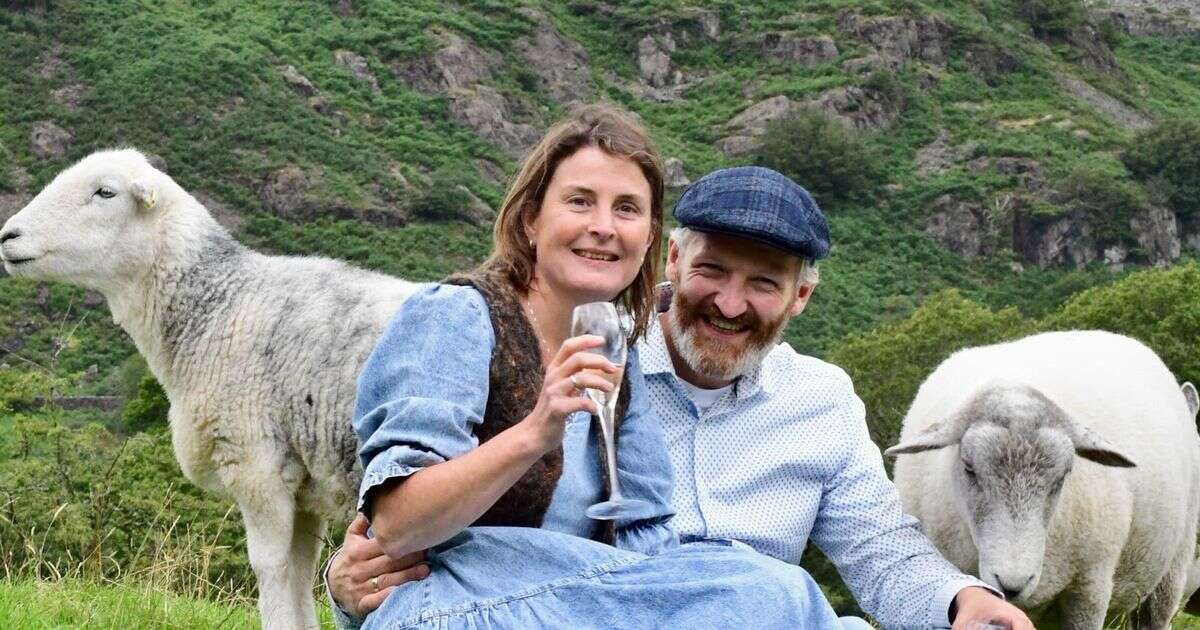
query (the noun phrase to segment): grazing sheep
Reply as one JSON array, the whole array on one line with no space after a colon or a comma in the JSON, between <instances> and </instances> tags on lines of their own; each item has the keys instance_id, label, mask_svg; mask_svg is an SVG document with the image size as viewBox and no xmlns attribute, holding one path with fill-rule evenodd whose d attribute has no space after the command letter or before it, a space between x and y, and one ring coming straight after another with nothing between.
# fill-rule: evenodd
<instances>
[{"instance_id":1,"label":"grazing sheep","mask_svg":"<svg viewBox=\"0 0 1200 630\"><path fill-rule=\"evenodd\" d=\"M1188 572L1196 556L1197 521L1200 516L1200 445L1189 404L1169 370L1153 352L1133 339L1099 331L1045 333L1013 342L959 351L940 365L921 386L904 421L900 443L887 454L911 454L897 459L894 476L904 507L921 521L923 530L950 561L994 586L1035 616L1050 616L1056 603L1063 628L1102 628L1107 612L1131 612L1132 627L1166 629L1187 593Z\"/></svg>"},{"instance_id":2,"label":"grazing sheep","mask_svg":"<svg viewBox=\"0 0 1200 630\"><path fill-rule=\"evenodd\" d=\"M98 152L65 170L0 230L0 251L6 271L16 277L60 281L97 290L106 297L115 322L129 334L170 399L169 417L174 451L185 475L199 486L234 499L244 517L250 561L258 579L260 611L265 628L314 628L318 624L310 591L326 520L347 521L353 512L362 471L356 457L357 443L350 422L358 372L388 321L417 285L327 259L264 256L239 245L194 198L133 149Z\"/></svg>"}]
</instances>

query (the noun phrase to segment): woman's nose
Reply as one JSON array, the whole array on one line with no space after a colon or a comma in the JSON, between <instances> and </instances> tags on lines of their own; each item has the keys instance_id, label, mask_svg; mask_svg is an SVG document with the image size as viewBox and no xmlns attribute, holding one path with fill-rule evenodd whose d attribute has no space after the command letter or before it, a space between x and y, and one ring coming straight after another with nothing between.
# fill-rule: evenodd
<instances>
[{"instance_id":1,"label":"woman's nose","mask_svg":"<svg viewBox=\"0 0 1200 630\"><path fill-rule=\"evenodd\" d=\"M601 239L606 239L613 236L615 232L613 221L613 212L609 209L600 209L592 214L589 226L589 232Z\"/></svg>"}]
</instances>

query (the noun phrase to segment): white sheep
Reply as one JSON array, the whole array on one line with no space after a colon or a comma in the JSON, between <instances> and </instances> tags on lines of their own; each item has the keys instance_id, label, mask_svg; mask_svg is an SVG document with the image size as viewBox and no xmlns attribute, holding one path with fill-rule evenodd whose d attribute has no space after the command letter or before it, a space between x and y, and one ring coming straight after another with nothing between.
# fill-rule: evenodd
<instances>
[{"instance_id":1,"label":"white sheep","mask_svg":"<svg viewBox=\"0 0 1200 630\"><path fill-rule=\"evenodd\" d=\"M1152 351L1134 339L1100 331L1072 331L1041 334L1009 343L962 350L944 361L922 384L905 419L899 444L886 453L907 454L896 461L894 476L905 510L919 519L926 534L952 563L990 583L1035 616L1049 617L1056 603L1063 628L1102 628L1107 612L1131 612L1132 627L1166 629L1186 594L1188 573L1196 555L1197 522L1200 517L1200 446L1190 404L1165 365Z\"/></svg>"},{"instance_id":2,"label":"white sheep","mask_svg":"<svg viewBox=\"0 0 1200 630\"><path fill-rule=\"evenodd\" d=\"M357 374L387 322L418 285L327 259L263 256L237 243L193 197L133 149L95 152L59 175L0 230L0 252L6 271L16 277L60 281L100 291L106 298L114 319L131 337L170 399L169 419L174 450L185 476L200 486L234 499L244 518L250 562L258 579L260 612L264 627L286 629L317 627L311 588L326 521L346 522L353 512L361 476L356 439L350 424Z\"/></svg>"}]
</instances>

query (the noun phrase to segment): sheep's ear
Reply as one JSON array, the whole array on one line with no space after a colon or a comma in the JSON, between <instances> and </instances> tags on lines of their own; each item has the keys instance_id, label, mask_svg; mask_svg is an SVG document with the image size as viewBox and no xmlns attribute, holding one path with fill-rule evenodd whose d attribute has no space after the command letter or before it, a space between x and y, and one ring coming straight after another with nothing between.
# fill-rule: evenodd
<instances>
[{"instance_id":1,"label":"sheep's ear","mask_svg":"<svg viewBox=\"0 0 1200 630\"><path fill-rule=\"evenodd\" d=\"M1195 386L1191 382L1186 382L1180 387L1186 401L1189 412L1194 420L1200 407L1200 397Z\"/></svg>"},{"instance_id":2,"label":"sheep's ear","mask_svg":"<svg viewBox=\"0 0 1200 630\"><path fill-rule=\"evenodd\" d=\"M1118 450L1117 447L1090 429L1072 421L1070 434L1075 447L1076 454L1083 458L1106 466L1119 467L1136 467L1135 463L1129 458Z\"/></svg>"},{"instance_id":3,"label":"sheep's ear","mask_svg":"<svg viewBox=\"0 0 1200 630\"><path fill-rule=\"evenodd\" d=\"M131 194L138 203L140 209L145 210L152 210L157 206L158 200L157 189L146 180L136 180L131 184L130 189Z\"/></svg>"},{"instance_id":4,"label":"sheep's ear","mask_svg":"<svg viewBox=\"0 0 1200 630\"><path fill-rule=\"evenodd\" d=\"M901 443L886 450L885 455L892 456L916 453L943 448L950 445L958 443L961 439L962 433L959 422L952 421L948 422L935 423L919 435L907 442Z\"/></svg>"}]
</instances>

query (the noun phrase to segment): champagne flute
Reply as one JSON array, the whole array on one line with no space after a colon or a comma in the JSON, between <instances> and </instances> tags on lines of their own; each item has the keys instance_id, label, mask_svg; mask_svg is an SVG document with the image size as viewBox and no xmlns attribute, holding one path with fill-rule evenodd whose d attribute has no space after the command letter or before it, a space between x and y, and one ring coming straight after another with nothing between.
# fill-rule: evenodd
<instances>
[{"instance_id":1,"label":"champagne flute","mask_svg":"<svg viewBox=\"0 0 1200 630\"><path fill-rule=\"evenodd\" d=\"M610 500L589 506L585 513L590 518L598 520L608 520L642 518L651 514L652 506L646 501L623 498L619 488L615 448L615 410L622 382L627 352L625 336L617 310L613 304L606 302L594 302L577 306L573 311L572 336L589 335L601 336L606 344L589 351L603 355L618 368L617 374L598 373L615 386L611 393L595 389L585 389L586 394L599 408L599 421L605 448L605 462L610 482Z\"/></svg>"}]
</instances>

